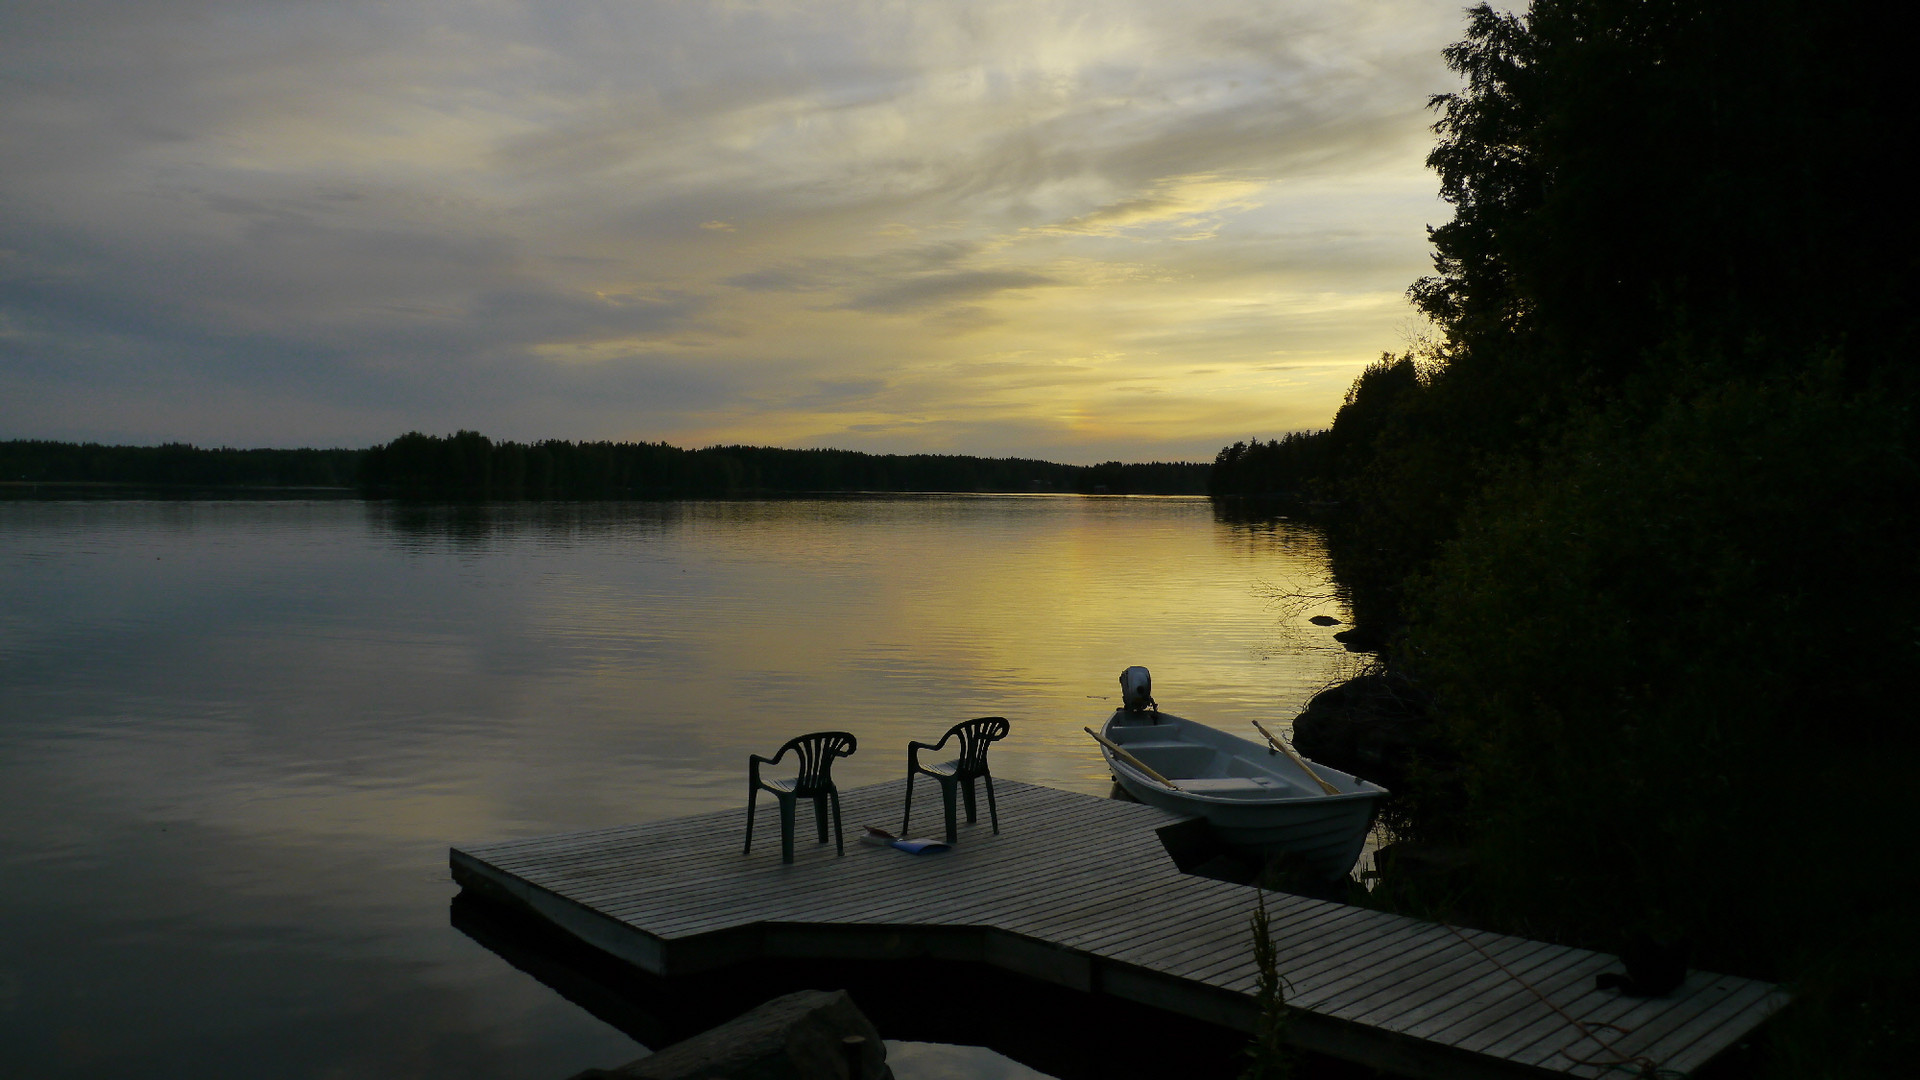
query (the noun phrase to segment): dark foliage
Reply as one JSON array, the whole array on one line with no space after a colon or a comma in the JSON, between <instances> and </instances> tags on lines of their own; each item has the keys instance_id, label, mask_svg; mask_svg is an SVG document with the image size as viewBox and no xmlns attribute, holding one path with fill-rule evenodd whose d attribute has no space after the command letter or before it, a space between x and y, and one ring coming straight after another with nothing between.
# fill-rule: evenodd
<instances>
[{"instance_id":1,"label":"dark foliage","mask_svg":"<svg viewBox=\"0 0 1920 1080\"><path fill-rule=\"evenodd\" d=\"M1911 1067L1916 1035L1894 1018L1920 991L1910 967L1916 870L1888 842L1920 825L1903 777L1920 744L1906 683L1920 666L1920 575L1911 556L1920 505L1914 410L1918 217L1903 205L1913 109L1895 80L1907 47L1886 6L1801 0L1536 0L1522 16L1474 8L1465 39L1446 52L1465 89L1436 99L1438 144L1430 157L1455 216L1433 232L1435 274L1414 284L1412 298L1443 332L1430 352L1376 363L1355 385L1329 433L1320 486L1343 504L1329 540L1359 622L1392 639L1391 670L1420 683L1450 754L1449 790L1419 791L1417 835L1465 847L1444 904L1455 917L1615 949L1638 939L1690 939L1700 965L1792 981L1801 1001L1765 1054L1777 1076L1895 1075Z\"/></svg>"},{"instance_id":2,"label":"dark foliage","mask_svg":"<svg viewBox=\"0 0 1920 1080\"><path fill-rule=\"evenodd\" d=\"M1907 408L1915 387L1916 220L1894 196L1907 183L1893 148L1912 140L1911 111L1891 84L1900 40L1867 5L1784 0L1540 0L1520 16L1473 8L1466 38L1446 52L1466 88L1434 99L1439 142L1429 159L1456 214L1433 232L1435 272L1410 292L1444 335L1424 356L1383 357L1356 381L1313 463L1324 472L1307 485L1344 506L1333 530L1337 560L1375 633L1390 636L1406 619L1406 585L1440 553L1488 485L1514 481L1516 464L1541 462L1591 418L1616 409L1614 430L1716 386L1789 382L1817 366L1834 378L1822 386Z\"/></svg>"},{"instance_id":3,"label":"dark foliage","mask_svg":"<svg viewBox=\"0 0 1920 1080\"><path fill-rule=\"evenodd\" d=\"M1399 583L1453 535L1468 501L1513 460L1538 460L1580 417L1629 398L1656 400L1734 380L1791 378L1815 364L1837 364L1844 388L1910 401L1914 387L1916 215L1899 209L1907 175L1895 148L1912 141L1911 110L1892 81L1901 39L1868 5L1785 0L1541 0L1520 17L1475 7L1465 39L1446 52L1466 89L1436 98L1438 144L1429 159L1456 214L1432 233L1436 273L1413 285L1412 297L1445 333L1423 374L1408 368L1387 393L1367 394L1383 365L1368 370L1354 393L1381 399L1356 412L1351 399L1334 425L1333 491L1354 507L1355 562L1384 594L1375 606L1394 622L1400 617Z\"/></svg>"},{"instance_id":4,"label":"dark foliage","mask_svg":"<svg viewBox=\"0 0 1920 1080\"><path fill-rule=\"evenodd\" d=\"M1900 285L1915 273L1914 214L1894 210L1910 183L1898 147L1912 136L1911 109L1893 81L1905 47L1875 6L1797 0L1538 0L1522 19L1480 6L1471 12L1467 39L1447 50L1447 61L1466 78L1466 91L1437 98L1439 144L1429 158L1456 216L1432 232L1437 273L1413 286L1415 301L1447 330L1449 378L1472 384L1474 399L1495 404L1512 424L1549 422L1577 403L1603 398L1636 376L1652 355L1683 341L1694 356L1714 356L1745 372L1800 365L1814 351L1844 343L1854 376L1888 364L1910 367L1912 299ZM1513 431L1484 431L1490 446L1509 445Z\"/></svg>"}]
</instances>

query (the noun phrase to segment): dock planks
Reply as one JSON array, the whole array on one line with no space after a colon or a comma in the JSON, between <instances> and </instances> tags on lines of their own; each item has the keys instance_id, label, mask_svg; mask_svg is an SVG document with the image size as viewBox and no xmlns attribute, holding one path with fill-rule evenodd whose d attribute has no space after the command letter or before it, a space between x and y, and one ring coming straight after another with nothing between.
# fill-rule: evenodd
<instances>
[{"instance_id":1,"label":"dock planks","mask_svg":"<svg viewBox=\"0 0 1920 1080\"><path fill-rule=\"evenodd\" d=\"M964 826L955 850L925 857L854 842L862 824L896 827L903 802L904 780L842 792L847 855L812 840L809 808L798 807L794 865L781 863L777 810L762 806L752 854L742 855L745 809L650 823L453 848L449 860L459 883L515 901L591 944L661 976L708 970L766 956L864 958L929 956L981 962L1093 993L1109 994L1247 1031L1256 1014L1249 924L1260 890L1180 873L1156 832L1183 819L1155 808L1009 781L996 782L1003 833L995 837L986 822ZM1611 956L1279 893L1265 893L1270 923L1293 1014L1289 1036L1307 1048L1408 1075L1440 1077L1603 1076L1616 1053L1685 1074L1746 1035L1787 1001L1776 987L1746 979L1695 971L1671 997L1641 1000L1593 989L1593 974L1618 965ZM1541 995L1576 1020L1629 1029L1601 1029L1604 1048L1541 1000ZM938 802L922 809L915 835L940 834Z\"/></svg>"}]
</instances>

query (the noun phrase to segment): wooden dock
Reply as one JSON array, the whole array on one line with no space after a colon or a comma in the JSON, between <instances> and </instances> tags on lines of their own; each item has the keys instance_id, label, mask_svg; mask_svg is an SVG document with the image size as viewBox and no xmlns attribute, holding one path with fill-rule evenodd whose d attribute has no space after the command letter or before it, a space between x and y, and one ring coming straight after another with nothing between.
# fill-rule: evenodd
<instances>
[{"instance_id":1,"label":"wooden dock","mask_svg":"<svg viewBox=\"0 0 1920 1080\"><path fill-rule=\"evenodd\" d=\"M952 852L918 856L854 841L861 824L898 827L904 781L843 792L847 855L812 841L808 808L799 807L795 864L781 863L777 809L764 799L752 854L741 855L745 809L533 839L471 845L450 851L453 875L463 886L520 904L583 941L658 975L690 974L764 957L893 958L924 956L973 961L1095 994L1111 995L1246 1031L1256 1016L1249 924L1260 890L1180 873L1158 835L1190 821L1150 807L1009 781L997 782L1002 833L965 823ZM1412 1077L1602 1075L1619 1054L1687 1074L1749 1033L1787 1000L1774 985L1696 971L1668 998L1642 999L1594 989L1594 974L1619 967L1608 955L1271 892L1264 894L1292 1016L1289 1037L1306 1048ZM915 836L940 835L938 789L925 782L917 793ZM1609 1048L1582 1034L1565 1016L1600 1028Z\"/></svg>"}]
</instances>

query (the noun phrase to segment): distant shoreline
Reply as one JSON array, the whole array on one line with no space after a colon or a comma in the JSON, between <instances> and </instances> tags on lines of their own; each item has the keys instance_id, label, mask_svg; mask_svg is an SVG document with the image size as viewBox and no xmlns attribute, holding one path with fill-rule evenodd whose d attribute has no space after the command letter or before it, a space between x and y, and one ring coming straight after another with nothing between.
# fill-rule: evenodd
<instances>
[{"instance_id":1,"label":"distant shoreline","mask_svg":"<svg viewBox=\"0 0 1920 1080\"><path fill-rule=\"evenodd\" d=\"M289 491L427 500L488 501L714 498L868 494L995 494L1208 495L1213 463L1169 462L1068 465L1031 459L941 454L880 455L846 450L727 446L688 450L662 443L541 441L537 443L497 442L477 432L463 431L443 437L411 432L380 446L360 450L200 448L183 442L153 446L109 446L34 440L0 441L0 490L10 494L57 485L78 495L117 488L151 493Z\"/></svg>"},{"instance_id":2,"label":"distant shoreline","mask_svg":"<svg viewBox=\"0 0 1920 1080\"><path fill-rule=\"evenodd\" d=\"M152 484L112 481L0 481L0 499L27 497L80 497L109 501L117 499L273 498L286 497L420 503L443 502L596 502L727 501L781 499L883 499L949 497L1047 498L1051 497L1209 499L1208 495L1191 493L980 490L966 491L938 490L743 490L725 494L687 495L674 493L544 499L428 499L369 493L352 486L244 484Z\"/></svg>"}]
</instances>

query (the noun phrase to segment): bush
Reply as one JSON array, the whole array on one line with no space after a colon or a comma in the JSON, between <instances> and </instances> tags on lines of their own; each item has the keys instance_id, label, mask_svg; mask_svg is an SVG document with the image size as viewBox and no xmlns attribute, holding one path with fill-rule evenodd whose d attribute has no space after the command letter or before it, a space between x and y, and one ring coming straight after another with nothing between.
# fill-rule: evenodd
<instances>
[{"instance_id":1,"label":"bush","mask_svg":"<svg viewBox=\"0 0 1920 1080\"><path fill-rule=\"evenodd\" d=\"M1818 375L1796 380L1733 383L1648 407L1627 402L1588 418L1539 463L1514 467L1485 494L1431 570L1411 586L1414 614L1404 659L1422 673L1468 766L1469 812L1495 916L1608 947L1636 931L1690 934L1703 965L1780 978L1838 946L1845 931L1888 911L1885 891L1846 887L1916 815L1902 791L1915 736L1906 682L1919 667L1911 538L1920 497L1902 409Z\"/></svg>"}]
</instances>

